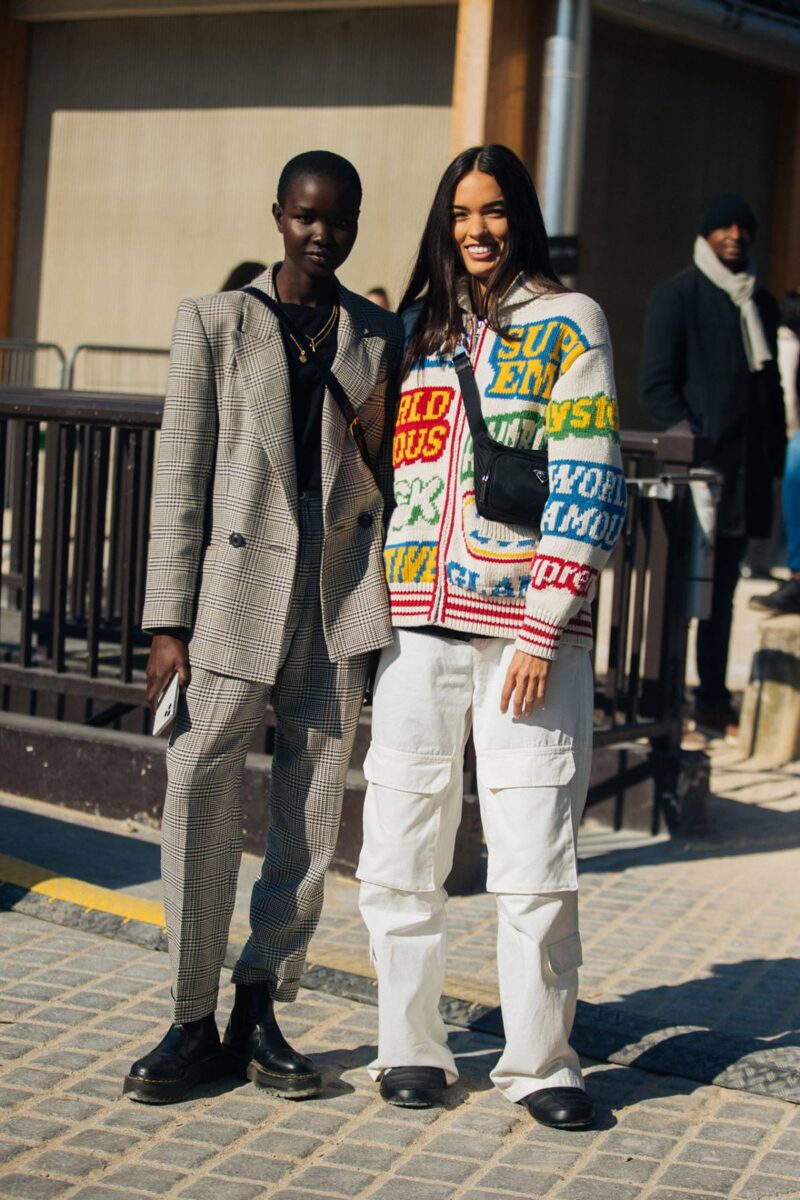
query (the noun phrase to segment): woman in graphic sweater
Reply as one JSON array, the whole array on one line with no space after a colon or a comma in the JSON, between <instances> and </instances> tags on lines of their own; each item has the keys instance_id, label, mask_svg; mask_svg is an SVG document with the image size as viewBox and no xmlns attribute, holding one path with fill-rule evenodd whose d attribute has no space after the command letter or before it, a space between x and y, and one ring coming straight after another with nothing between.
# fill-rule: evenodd
<instances>
[{"instance_id":1,"label":"woman in graphic sweater","mask_svg":"<svg viewBox=\"0 0 800 1200\"><path fill-rule=\"evenodd\" d=\"M379 1049L370 1070L387 1102L421 1108L437 1102L458 1074L438 1009L446 960L445 881L451 868L461 808L463 748L473 730L482 820L488 852L487 888L497 894L499 979L507 1046L491 1077L510 1101L524 1103L537 1120L563 1128L585 1128L594 1118L570 1039L582 951L578 927L576 834L586 795L591 759L593 707L591 603L597 578L620 532L626 507L609 336L603 313L590 298L561 288L550 264L546 235L534 187L522 162L506 147L490 145L465 151L448 167L439 185L401 311L410 337L394 436L395 500L384 554L396 640L382 655L375 688L359 878L361 911L369 930L380 990ZM488 521L476 512L471 436L451 356L459 344L469 351L489 432L503 444L548 450L550 493L538 530Z\"/></svg>"}]
</instances>

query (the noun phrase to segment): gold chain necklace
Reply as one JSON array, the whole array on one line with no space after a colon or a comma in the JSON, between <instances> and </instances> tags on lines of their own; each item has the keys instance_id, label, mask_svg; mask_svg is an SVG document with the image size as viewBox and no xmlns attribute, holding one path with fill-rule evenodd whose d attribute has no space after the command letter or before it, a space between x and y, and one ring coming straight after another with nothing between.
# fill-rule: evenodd
<instances>
[{"instance_id":1,"label":"gold chain necklace","mask_svg":"<svg viewBox=\"0 0 800 1200\"><path fill-rule=\"evenodd\" d=\"M339 306L334 305L330 316L320 331L315 336L304 335L309 343L312 353L316 353L318 347L330 333L338 320ZM297 340L291 332L287 330L291 340L298 350L300 364L306 364L308 360L306 348Z\"/></svg>"}]
</instances>

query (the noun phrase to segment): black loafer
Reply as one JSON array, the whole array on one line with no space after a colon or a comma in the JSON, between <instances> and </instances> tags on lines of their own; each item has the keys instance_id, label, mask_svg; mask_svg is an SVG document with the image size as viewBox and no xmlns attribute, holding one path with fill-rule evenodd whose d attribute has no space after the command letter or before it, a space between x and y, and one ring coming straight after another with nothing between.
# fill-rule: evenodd
<instances>
[{"instance_id":1,"label":"black loafer","mask_svg":"<svg viewBox=\"0 0 800 1200\"><path fill-rule=\"evenodd\" d=\"M222 1053L214 1013L195 1021L173 1024L166 1035L155 1049L134 1063L123 1085L123 1093L132 1100L152 1104L174 1103L184 1098L197 1084L218 1078L226 1072L226 1062Z\"/></svg>"},{"instance_id":2,"label":"black loafer","mask_svg":"<svg viewBox=\"0 0 800 1200\"><path fill-rule=\"evenodd\" d=\"M317 1096L322 1089L322 1078L312 1061L292 1048L283 1036L278 1026L268 984L236 985L236 998L223 1041L223 1047L232 1070L249 1079L258 1087L271 1089L281 1098L299 1100Z\"/></svg>"},{"instance_id":3,"label":"black loafer","mask_svg":"<svg viewBox=\"0 0 800 1200\"><path fill-rule=\"evenodd\" d=\"M564 1129L584 1129L592 1126L595 1119L595 1110L593 1104L582 1089L575 1087L554 1087L539 1090L530 1094L519 1101L539 1123L550 1127Z\"/></svg>"},{"instance_id":4,"label":"black loafer","mask_svg":"<svg viewBox=\"0 0 800 1200\"><path fill-rule=\"evenodd\" d=\"M396 1106L408 1108L429 1108L440 1103L447 1085L446 1075L443 1069L424 1066L406 1066L392 1068L384 1072L380 1085L380 1094L385 1101Z\"/></svg>"}]
</instances>

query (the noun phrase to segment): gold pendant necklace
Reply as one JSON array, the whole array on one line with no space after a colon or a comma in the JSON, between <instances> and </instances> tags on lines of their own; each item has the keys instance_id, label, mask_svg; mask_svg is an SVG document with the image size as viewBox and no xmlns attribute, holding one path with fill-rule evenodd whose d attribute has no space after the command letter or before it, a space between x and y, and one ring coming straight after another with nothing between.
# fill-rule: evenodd
<instances>
[{"instance_id":1,"label":"gold pendant necklace","mask_svg":"<svg viewBox=\"0 0 800 1200\"><path fill-rule=\"evenodd\" d=\"M312 353L316 353L317 348L325 339L333 329L338 319L339 311L339 305L334 305L330 316L320 331L315 336L305 335L310 346ZM306 364L308 360L306 349L294 336L290 331L289 336L298 351L300 364Z\"/></svg>"}]
</instances>

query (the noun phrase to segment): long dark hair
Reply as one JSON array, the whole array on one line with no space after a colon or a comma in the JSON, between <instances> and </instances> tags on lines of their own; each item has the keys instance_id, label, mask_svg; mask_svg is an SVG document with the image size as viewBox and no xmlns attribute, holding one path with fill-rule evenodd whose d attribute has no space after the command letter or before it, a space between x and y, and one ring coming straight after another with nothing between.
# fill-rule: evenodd
<instances>
[{"instance_id":1,"label":"long dark hair","mask_svg":"<svg viewBox=\"0 0 800 1200\"><path fill-rule=\"evenodd\" d=\"M481 314L495 332L502 333L498 312L503 295L518 274L523 273L547 290L563 290L551 263L546 231L536 191L528 170L516 154L503 144L488 144L463 150L447 167L438 186L421 241L416 262L399 307L401 313L424 293L425 306L408 346L404 369L421 358L436 353L442 348L452 351L463 331L463 317L458 301L458 284L467 273L453 237L452 207L457 184L470 172L477 170L495 178L503 194L510 231L502 254L486 283Z\"/></svg>"}]
</instances>

